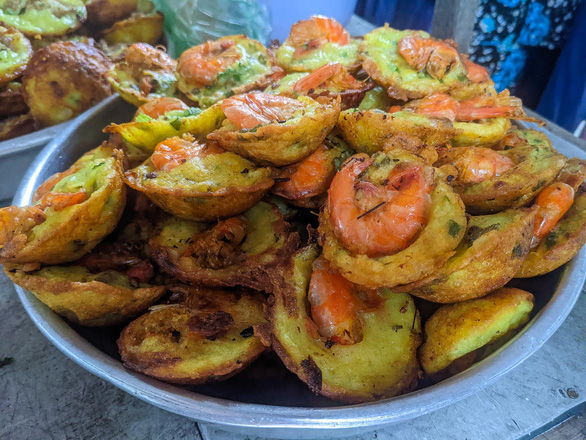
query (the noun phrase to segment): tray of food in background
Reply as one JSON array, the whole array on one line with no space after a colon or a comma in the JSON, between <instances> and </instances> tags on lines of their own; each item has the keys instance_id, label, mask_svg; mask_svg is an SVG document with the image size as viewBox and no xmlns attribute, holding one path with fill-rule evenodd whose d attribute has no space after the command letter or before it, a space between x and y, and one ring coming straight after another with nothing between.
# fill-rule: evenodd
<instances>
[{"instance_id":1,"label":"tray of food in background","mask_svg":"<svg viewBox=\"0 0 586 440\"><path fill-rule=\"evenodd\" d=\"M65 123L112 94L113 90L107 78L108 71L129 44L141 42L155 45L162 41L164 16L148 1L126 0L119 2L108 0L95 0L87 2L77 0L37 2L32 0L20 2L0 1L0 118L0 173L9 178L0 190L0 200L11 198L17 186L15 182L21 178L32 159L48 141L65 128Z\"/></svg>"},{"instance_id":2,"label":"tray of food in background","mask_svg":"<svg viewBox=\"0 0 586 440\"><path fill-rule=\"evenodd\" d=\"M487 72L458 53L452 43L435 40L425 33L397 31L386 26L353 40L338 23L323 16L295 24L288 39L275 52L244 36L230 36L186 50L176 62L153 46L131 45L109 74L121 98L111 97L77 119L38 156L25 177L12 207L0 211L0 258L32 320L57 347L89 371L155 405L186 416L252 434L298 438L357 433L421 415L482 389L535 352L555 331L571 311L586 276L586 230L585 153L578 146L524 125L539 121L524 113L520 101L505 92L497 94ZM335 31L330 39L318 39L308 30Z\"/></svg>"}]
</instances>

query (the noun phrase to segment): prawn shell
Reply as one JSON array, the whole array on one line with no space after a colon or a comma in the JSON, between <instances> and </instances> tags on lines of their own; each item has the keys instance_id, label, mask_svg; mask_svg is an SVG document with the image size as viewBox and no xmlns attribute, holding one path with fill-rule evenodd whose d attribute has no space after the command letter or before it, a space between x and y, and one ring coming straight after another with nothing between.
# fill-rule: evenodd
<instances>
[{"instance_id":1,"label":"prawn shell","mask_svg":"<svg viewBox=\"0 0 586 440\"><path fill-rule=\"evenodd\" d=\"M354 254L347 250L335 234L330 219L330 213L327 207L321 212L319 231L322 242L324 256L337 271L351 282L373 289L384 287L392 287L417 281L431 274L438 269L453 255L465 232L466 226L465 208L459 196L445 183L436 177L436 186L431 195L431 205L428 223L415 241L405 249L392 255L375 258L371 258L364 254Z\"/></svg>"},{"instance_id":2,"label":"prawn shell","mask_svg":"<svg viewBox=\"0 0 586 440\"><path fill-rule=\"evenodd\" d=\"M177 304L159 305L129 324L122 332L117 342L121 357L125 367L170 383L192 385L227 379L244 369L255 359L266 350L258 337L248 335L245 331L253 326L265 323L262 300L256 295L243 293L237 300L231 300L232 294L221 289L192 288L189 301ZM224 335L208 338L190 329L189 321L193 315L209 316L219 312L230 315L234 320ZM202 298L203 307L193 300L193 295Z\"/></svg>"},{"instance_id":3,"label":"prawn shell","mask_svg":"<svg viewBox=\"0 0 586 440\"><path fill-rule=\"evenodd\" d=\"M151 45L155 45L160 41L163 34L164 15L158 11L152 14L136 13L125 19L115 22L112 27L103 31L102 36L103 40L110 46L118 44L146 43Z\"/></svg>"},{"instance_id":4,"label":"prawn shell","mask_svg":"<svg viewBox=\"0 0 586 440\"><path fill-rule=\"evenodd\" d=\"M212 286L243 286L268 292L272 291L276 281L267 272L268 268L281 267L286 259L299 247L299 234L289 232L289 226L275 205L265 202L260 202L243 214L249 221L248 233L242 245L243 257L240 263L216 269L204 267L193 257L183 255L188 247L189 239L210 227L206 224L174 218L168 219L160 224L158 230L149 243L149 253L163 271L184 282Z\"/></svg>"},{"instance_id":5,"label":"prawn shell","mask_svg":"<svg viewBox=\"0 0 586 440\"><path fill-rule=\"evenodd\" d=\"M338 92L330 90L323 90L321 86L319 88L320 92L302 93L314 99L323 98L331 100L335 100L339 95L341 102L341 109L344 110L357 107L363 100L367 92L374 88L375 83L371 81L363 83L363 87L359 89L349 89ZM264 93L275 94L292 98L296 98L301 94L294 90L294 86L298 80L304 77L310 73L294 73L286 76L265 89Z\"/></svg>"},{"instance_id":6,"label":"prawn shell","mask_svg":"<svg viewBox=\"0 0 586 440\"><path fill-rule=\"evenodd\" d=\"M227 183L217 189L202 191L195 188L197 181L191 185L178 181L174 184L166 185L158 182L156 178L146 177L150 172L154 172L158 175L162 175L164 171L156 171L150 159L138 167L126 172L125 181L130 187L143 193L157 205L167 212L179 217L192 220L209 221L230 217L241 213L251 208L267 193L274 183L270 176L271 172L268 168L256 169L250 162L238 157L231 157L234 153L220 153L227 163L232 163L239 159L241 163L236 163L231 171L234 178L239 176L243 170L253 168L246 176L255 173L254 180L243 185ZM214 169L208 169L202 160L202 174L208 170L207 178L213 181L214 177ZM189 161L200 161L198 157Z\"/></svg>"},{"instance_id":7,"label":"prawn shell","mask_svg":"<svg viewBox=\"0 0 586 440\"><path fill-rule=\"evenodd\" d=\"M583 186L577 192L573 204L570 208L549 234L542 240L536 248L531 249L523 263L515 276L517 278L527 278L542 275L552 271L563 265L575 256L586 242L586 192Z\"/></svg>"},{"instance_id":8,"label":"prawn shell","mask_svg":"<svg viewBox=\"0 0 586 440\"><path fill-rule=\"evenodd\" d=\"M249 38L245 35L234 35L218 38L216 42L230 41L234 42L236 46L247 52L245 57L242 58L242 62L247 60L253 58L263 65L263 70L258 72L251 76L246 76L242 79L242 74L239 75L239 79L231 85L228 80L228 85L221 85L217 76L212 84L202 88L199 86L195 88L191 83L190 85L180 72L180 68L176 70L177 85L178 89L182 92L192 101L197 104L202 108L208 107L219 101L234 95L246 93L252 90L258 90L266 88L279 78L283 76L283 71L276 63L274 55L272 51L266 49L264 45L258 41ZM262 57L266 61L259 61Z\"/></svg>"},{"instance_id":9,"label":"prawn shell","mask_svg":"<svg viewBox=\"0 0 586 440\"><path fill-rule=\"evenodd\" d=\"M341 105L341 109L344 110L357 107L363 99L367 91L371 89L374 83L369 83L367 86L360 90L346 90L339 93L326 91L318 94L316 93L311 93L307 95L313 99L324 98L334 100L340 97Z\"/></svg>"},{"instance_id":10,"label":"prawn shell","mask_svg":"<svg viewBox=\"0 0 586 440\"><path fill-rule=\"evenodd\" d=\"M500 117L496 118L485 119L478 122L454 122L453 127L461 132L450 141L453 147L482 146L494 145L503 139L511 127L511 123L509 119Z\"/></svg>"},{"instance_id":11,"label":"prawn shell","mask_svg":"<svg viewBox=\"0 0 586 440\"><path fill-rule=\"evenodd\" d=\"M455 181L452 186L462 199L468 212L473 215L490 214L510 208L519 208L531 202L543 188L553 182L560 171L566 163L566 157L555 150L546 135L536 130L512 130L511 133L519 134L522 144L498 152L512 159L517 165L498 176L475 184L462 184ZM448 158L453 154L458 154L458 149L453 149L446 154ZM440 162L446 160L440 157Z\"/></svg>"},{"instance_id":12,"label":"prawn shell","mask_svg":"<svg viewBox=\"0 0 586 440\"><path fill-rule=\"evenodd\" d=\"M28 231L26 243L14 240L8 242L0 250L0 263L14 263L18 264L33 263L58 264L76 260L91 250L107 235L114 230L124 210L126 198L126 187L123 180L123 152L116 150L97 148L83 156L71 166L77 169L80 160L86 167L101 164L105 167L97 179L98 187L87 200L59 211L47 214L47 220ZM109 153L114 157L102 158ZM91 161L92 156L97 158Z\"/></svg>"},{"instance_id":13,"label":"prawn shell","mask_svg":"<svg viewBox=\"0 0 586 440\"><path fill-rule=\"evenodd\" d=\"M360 90L345 90L339 93L326 91L319 93L309 93L306 95L313 99L324 98L334 100L340 97L340 109L345 110L352 108L358 107L367 91L371 89L373 83L371 83L367 86ZM293 93L289 94L285 93L281 93L281 95L293 97L296 95Z\"/></svg>"},{"instance_id":14,"label":"prawn shell","mask_svg":"<svg viewBox=\"0 0 586 440\"><path fill-rule=\"evenodd\" d=\"M528 254L533 233L534 221L537 211L536 207L509 210L493 215L471 217L468 222L467 233L454 254L441 268L427 277L405 286L393 290L402 291L426 300L438 303L452 303L482 297L494 290L503 286L513 278Z\"/></svg>"},{"instance_id":15,"label":"prawn shell","mask_svg":"<svg viewBox=\"0 0 586 440\"><path fill-rule=\"evenodd\" d=\"M169 138L182 135L188 133L192 135L197 139L204 139L207 134L219 128L225 117L219 105L215 105L203 111L198 115L178 118L173 121L157 120L138 122L131 122L120 124L111 124L102 130L107 133L118 133L129 143L139 148L149 152L153 152L157 144Z\"/></svg>"},{"instance_id":16,"label":"prawn shell","mask_svg":"<svg viewBox=\"0 0 586 440\"><path fill-rule=\"evenodd\" d=\"M216 141L225 149L236 153L262 165L284 166L298 162L315 152L335 125L340 111L340 101L336 100L321 104L307 97L302 96L297 99L306 104L305 114L296 117L296 121L275 122L264 125L253 131L247 131L237 130L230 122L218 130L208 135L208 139Z\"/></svg>"},{"instance_id":17,"label":"prawn shell","mask_svg":"<svg viewBox=\"0 0 586 440\"><path fill-rule=\"evenodd\" d=\"M318 210L324 204L327 199L327 191L336 172L336 163L340 164L351 155L351 151L344 141L340 138L333 134L329 134L324 143L328 148L324 155L328 163L331 164L331 173L324 178L322 177L314 176L312 188L293 194L286 191L280 191L277 185L272 187L272 193L285 199L293 205L303 208Z\"/></svg>"},{"instance_id":18,"label":"prawn shell","mask_svg":"<svg viewBox=\"0 0 586 440\"><path fill-rule=\"evenodd\" d=\"M444 118L434 118L407 112L388 113L378 110L371 110L357 111L352 109L341 112L338 119L337 126L342 132L343 136L351 147L357 152L372 154L383 149L383 145L390 137L404 133L418 137L424 143L430 146L439 146L447 143L462 131L455 128L450 121Z\"/></svg>"},{"instance_id":19,"label":"prawn shell","mask_svg":"<svg viewBox=\"0 0 586 440\"><path fill-rule=\"evenodd\" d=\"M80 266L49 266L33 272L24 272L18 265L5 265L5 271L10 280L34 294L38 299L58 314L77 324L95 327L115 325L128 321L141 313L158 300L165 291L165 287L142 284L137 288L131 286L127 276L114 271L110 271L94 274ZM108 278L110 282L99 281Z\"/></svg>"},{"instance_id":20,"label":"prawn shell","mask_svg":"<svg viewBox=\"0 0 586 440\"><path fill-rule=\"evenodd\" d=\"M440 307L425 323L424 332L425 342L419 347L418 354L421 365L427 375L435 375L445 371L453 362L462 357L511 334L512 331L527 322L534 304L534 298L531 293L515 288L501 288L482 298L470 300Z\"/></svg>"},{"instance_id":21,"label":"prawn shell","mask_svg":"<svg viewBox=\"0 0 586 440\"><path fill-rule=\"evenodd\" d=\"M144 43L137 43L126 48L125 55L129 51L142 51L147 64L143 66L130 63L125 59L118 61L109 71L107 75L108 80L112 86L120 95L124 100L138 107L145 103L157 98L164 97L172 97L176 95L176 79L174 73L176 67L176 63L166 52L151 46ZM159 88L146 94L140 90L140 84L136 77L136 70L140 67L140 74L142 78L150 78L155 80Z\"/></svg>"},{"instance_id":22,"label":"prawn shell","mask_svg":"<svg viewBox=\"0 0 586 440\"><path fill-rule=\"evenodd\" d=\"M307 293L312 271L312 264L318 255L317 246L309 246L297 252L282 273L283 280L274 294L274 300L268 308L270 325L256 327L255 331L278 355L286 367L308 385L313 392L347 404L367 402L395 396L414 389L418 379L419 367L416 357L416 349L421 343L421 331L420 316L411 297L406 294L384 292L384 301L375 309L369 309L359 312L363 336L361 342L350 345L328 345L325 339L315 339L307 328L306 323L309 319Z\"/></svg>"},{"instance_id":23,"label":"prawn shell","mask_svg":"<svg viewBox=\"0 0 586 440\"><path fill-rule=\"evenodd\" d=\"M389 96L397 100L406 101L413 99L418 99L434 93L448 93L453 90L467 85L469 81L466 77L466 71L461 59L442 79L436 79L424 71L419 72L411 67L399 53L397 45L402 38L414 34L424 38L430 38L426 32L420 31L399 31L386 26L378 28L365 35L359 49L359 59L362 63L362 67L374 81L386 87Z\"/></svg>"}]
</instances>

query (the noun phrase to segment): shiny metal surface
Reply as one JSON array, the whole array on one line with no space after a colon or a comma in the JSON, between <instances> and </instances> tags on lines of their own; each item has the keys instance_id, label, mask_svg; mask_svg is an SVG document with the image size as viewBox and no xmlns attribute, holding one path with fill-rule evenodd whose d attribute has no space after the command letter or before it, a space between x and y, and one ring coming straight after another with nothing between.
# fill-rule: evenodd
<instances>
[{"instance_id":1,"label":"shiny metal surface","mask_svg":"<svg viewBox=\"0 0 586 440\"><path fill-rule=\"evenodd\" d=\"M45 145L47 145L55 136L63 131L69 125L70 121L12 139L0 142L0 174L3 178L3 182L0 186L0 201L12 198L14 195L22 178L34 159Z\"/></svg>"},{"instance_id":2,"label":"shiny metal surface","mask_svg":"<svg viewBox=\"0 0 586 440\"><path fill-rule=\"evenodd\" d=\"M137 397L159 407L187 417L251 435L287 438L313 438L325 436L348 436L412 418L433 411L479 391L522 362L539 348L555 331L568 315L577 299L586 276L586 248L570 263L546 276L520 283L537 296L535 315L519 334L490 356L460 374L442 382L406 395L369 404L346 406L322 406L328 401L315 400L316 408L304 403L308 400L301 400L293 406L277 406L289 396L280 391L278 382L265 383L269 380L262 377L273 401L271 405L249 402L257 400L249 395L233 395L226 399L203 394L202 389L195 390L169 385L125 369L112 353L108 354L88 341L88 333L80 334L26 291L16 287L19 297L30 317L45 336L65 354L85 369ZM108 123L129 119L133 109L114 96L84 114L47 146L31 165L14 200L18 204L27 204L36 186L52 173L62 170L84 152L98 145L103 135L100 130ZM562 153L586 158L586 154L576 146L554 144ZM212 387L203 390L210 394L219 394ZM234 378L236 382L245 372ZM291 380L283 375L283 381Z\"/></svg>"}]
</instances>

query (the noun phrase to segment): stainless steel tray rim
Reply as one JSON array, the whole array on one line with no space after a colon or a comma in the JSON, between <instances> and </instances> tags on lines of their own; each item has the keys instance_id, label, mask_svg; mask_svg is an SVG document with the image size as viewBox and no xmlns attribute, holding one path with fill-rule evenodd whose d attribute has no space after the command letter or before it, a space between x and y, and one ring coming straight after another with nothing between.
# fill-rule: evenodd
<instances>
[{"instance_id":1,"label":"stainless steel tray rim","mask_svg":"<svg viewBox=\"0 0 586 440\"><path fill-rule=\"evenodd\" d=\"M59 124L41 129L34 132L0 142L0 154L15 154L27 149L46 144L58 135L63 130L67 128L73 121L66 121Z\"/></svg>"},{"instance_id":2,"label":"stainless steel tray rim","mask_svg":"<svg viewBox=\"0 0 586 440\"><path fill-rule=\"evenodd\" d=\"M357 405L327 408L287 407L239 402L207 396L174 386L125 369L120 362L108 356L79 335L64 321L27 291L15 285L19 297L26 311L40 331L63 353L83 368L123 390L155 406L199 421L222 425L226 428L277 430L287 436L297 436L301 431L328 432L339 429L339 435L344 435L346 430L378 427L410 419L433 411L478 392L518 365L541 347L567 317L578 298L586 275L586 248L582 250L565 268L555 292L550 300L533 318L518 335L490 356L462 373L432 386L390 399ZM31 165L14 199L14 203L19 205L28 203L44 166L54 157L63 141L82 125L86 119L116 103L118 98L114 96L104 101L75 120L40 153Z\"/></svg>"}]
</instances>

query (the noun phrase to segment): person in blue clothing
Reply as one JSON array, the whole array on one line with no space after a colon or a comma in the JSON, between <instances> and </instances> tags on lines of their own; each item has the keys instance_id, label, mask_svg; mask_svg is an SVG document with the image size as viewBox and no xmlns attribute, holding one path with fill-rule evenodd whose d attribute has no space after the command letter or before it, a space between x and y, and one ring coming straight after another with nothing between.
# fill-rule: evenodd
<instances>
[{"instance_id":1,"label":"person in blue clothing","mask_svg":"<svg viewBox=\"0 0 586 440\"><path fill-rule=\"evenodd\" d=\"M579 126L581 130L575 134L586 139L586 83L586 2L582 2L575 19L553 73L537 109L538 113L560 125L570 131L575 132Z\"/></svg>"},{"instance_id":2,"label":"person in blue clothing","mask_svg":"<svg viewBox=\"0 0 586 440\"><path fill-rule=\"evenodd\" d=\"M533 108L537 106L554 67L569 28L572 23L580 0L481 0L470 51L471 59L487 68L490 72L498 90L508 88L523 99L525 104Z\"/></svg>"}]
</instances>

